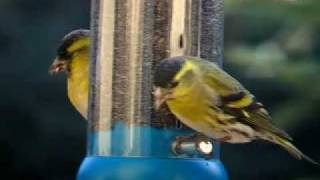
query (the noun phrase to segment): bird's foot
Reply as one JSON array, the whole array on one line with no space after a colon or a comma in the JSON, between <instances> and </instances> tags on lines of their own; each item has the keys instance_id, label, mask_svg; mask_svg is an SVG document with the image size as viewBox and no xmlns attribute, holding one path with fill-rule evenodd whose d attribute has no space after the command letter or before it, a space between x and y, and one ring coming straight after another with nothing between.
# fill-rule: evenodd
<instances>
[{"instance_id":1,"label":"bird's foot","mask_svg":"<svg viewBox=\"0 0 320 180\"><path fill-rule=\"evenodd\" d=\"M177 136L176 138L176 142L181 144L183 142L197 142L195 143L206 141L212 141L211 138L210 138L206 136L201 133L196 133L192 134L188 136Z\"/></svg>"},{"instance_id":2,"label":"bird's foot","mask_svg":"<svg viewBox=\"0 0 320 180\"><path fill-rule=\"evenodd\" d=\"M220 138L214 140L221 142L221 143L226 142L227 142L232 139L231 136L227 136Z\"/></svg>"}]
</instances>

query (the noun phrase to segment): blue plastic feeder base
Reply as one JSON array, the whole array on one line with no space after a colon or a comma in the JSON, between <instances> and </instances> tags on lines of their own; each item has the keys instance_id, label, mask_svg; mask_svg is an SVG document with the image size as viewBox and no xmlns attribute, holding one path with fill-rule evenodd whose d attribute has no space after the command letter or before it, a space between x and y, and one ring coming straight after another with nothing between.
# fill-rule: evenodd
<instances>
[{"instance_id":1,"label":"blue plastic feeder base","mask_svg":"<svg viewBox=\"0 0 320 180\"><path fill-rule=\"evenodd\" d=\"M77 176L77 180L146 180L150 179L155 180L227 180L228 178L224 167L220 161L214 160L209 161L200 159L165 158L134 157L111 157L93 156L85 158L85 159L82 163Z\"/></svg>"}]
</instances>

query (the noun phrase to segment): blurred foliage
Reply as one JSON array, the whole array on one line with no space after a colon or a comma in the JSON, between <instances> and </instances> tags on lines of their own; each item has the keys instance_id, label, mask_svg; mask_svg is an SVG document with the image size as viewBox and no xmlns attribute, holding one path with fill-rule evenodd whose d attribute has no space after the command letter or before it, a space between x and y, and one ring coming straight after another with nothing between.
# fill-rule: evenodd
<instances>
[{"instance_id":1,"label":"blurred foliage","mask_svg":"<svg viewBox=\"0 0 320 180\"><path fill-rule=\"evenodd\" d=\"M320 106L320 57L319 50L320 46L318 33L320 28L320 1L314 0L281 1L261 0L257 1L251 0L225 0L226 17L225 24L225 69L237 78L263 102L273 117L274 123L289 132L295 139L295 144L308 154L319 160L320 144L312 139L319 136L318 128L320 128L318 110ZM298 161L291 161L284 158L267 147L260 149L261 144L254 143L246 147L239 147L251 152L242 153L234 152L237 147L225 146L223 156L227 165L230 163L231 178L258 179L320 179L319 171ZM240 164L233 164L249 160L260 164L255 166L251 165L241 168ZM242 155L246 157L241 159Z\"/></svg>"},{"instance_id":2,"label":"blurred foliage","mask_svg":"<svg viewBox=\"0 0 320 180\"><path fill-rule=\"evenodd\" d=\"M73 29L89 27L89 0L70 1L58 0L53 1L41 0L0 0L0 8L1 23L0 30L0 59L2 66L0 73L1 87L0 92L0 111L1 115L0 128L0 164L4 167L2 175L12 177L9 179L74 179L77 170L82 159L85 155L85 141L86 123L66 100L66 88L64 77L48 77L47 69L55 54L55 49L61 38ZM320 39L319 35L320 25L320 0L225 0L225 69L238 79L263 102L274 118L273 122L286 130L294 137L296 145L304 152L320 162L320 145L318 141L320 124L318 110L320 106ZM309 180L320 179L320 173L318 169L305 162L295 160L284 151L274 145L266 143L254 143L242 145L222 145L222 159L228 170L231 179L261 179L282 179Z\"/></svg>"},{"instance_id":3,"label":"blurred foliage","mask_svg":"<svg viewBox=\"0 0 320 180\"><path fill-rule=\"evenodd\" d=\"M286 2L258 1L232 1L228 0L226 4L227 15L226 26L227 31L226 36L229 41L226 42L226 63L229 63L237 71L241 71L241 75L249 79L265 79L280 84L285 90L287 98L276 103L277 108L273 109L274 117L279 124L286 128L297 128L305 125L308 126L308 121L313 121L313 118L307 118L312 114L316 114L316 106L320 101L320 97L319 93L320 84L311 82L318 82L320 69L318 49L319 49L317 31L320 27L320 1L305 1L290 3ZM236 27L232 28L232 32L228 32L228 25L232 26L236 25L246 27L246 23L250 24L245 31L239 31L234 34L233 29L239 29ZM228 33L232 33L232 36L239 36L232 39L228 38ZM227 22L229 18L232 22Z\"/></svg>"}]
</instances>

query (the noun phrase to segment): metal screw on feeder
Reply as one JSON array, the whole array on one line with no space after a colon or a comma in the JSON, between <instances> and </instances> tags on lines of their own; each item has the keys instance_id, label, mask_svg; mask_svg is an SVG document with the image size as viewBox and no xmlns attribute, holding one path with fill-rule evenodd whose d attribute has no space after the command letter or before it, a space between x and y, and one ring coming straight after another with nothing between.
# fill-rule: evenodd
<instances>
[{"instance_id":1,"label":"metal screw on feeder","mask_svg":"<svg viewBox=\"0 0 320 180\"><path fill-rule=\"evenodd\" d=\"M92 0L92 9L91 28L93 43L91 51L90 74L90 88L88 136L88 153L80 168L77 178L78 180L111 179L117 180L128 179L134 180L145 179L157 179L164 180L177 178L186 180L195 179L228 179L225 170L219 159L219 144L206 137L187 138L195 132L187 128L177 128L178 122L168 113L153 113L152 91L153 87L152 78L152 71L155 64L165 58L180 55L198 56L211 60L216 60L218 64L221 64L223 46L223 0L121 0ZM180 137L186 141L175 141ZM158 173L160 168L164 173Z\"/></svg>"},{"instance_id":2,"label":"metal screw on feeder","mask_svg":"<svg viewBox=\"0 0 320 180\"><path fill-rule=\"evenodd\" d=\"M212 141L207 138L201 138L197 140L180 140L178 144L177 140L172 143L172 151L178 156L187 156L192 157L197 155L198 153L206 159L211 159L214 152L212 151L214 150L213 147L214 145Z\"/></svg>"}]
</instances>

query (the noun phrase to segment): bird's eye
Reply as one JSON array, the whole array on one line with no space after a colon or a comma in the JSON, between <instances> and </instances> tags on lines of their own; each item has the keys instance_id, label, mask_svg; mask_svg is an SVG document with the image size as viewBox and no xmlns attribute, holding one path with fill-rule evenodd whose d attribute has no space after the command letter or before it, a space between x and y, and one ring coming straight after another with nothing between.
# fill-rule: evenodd
<instances>
[{"instance_id":1,"label":"bird's eye","mask_svg":"<svg viewBox=\"0 0 320 180\"><path fill-rule=\"evenodd\" d=\"M180 83L177 81L173 81L168 84L168 88L174 88Z\"/></svg>"}]
</instances>

